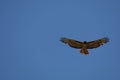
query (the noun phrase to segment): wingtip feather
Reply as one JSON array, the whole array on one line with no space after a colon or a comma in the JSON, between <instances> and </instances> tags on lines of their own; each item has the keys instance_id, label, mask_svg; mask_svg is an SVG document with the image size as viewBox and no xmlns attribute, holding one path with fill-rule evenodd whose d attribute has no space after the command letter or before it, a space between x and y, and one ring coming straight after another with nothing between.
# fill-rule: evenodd
<instances>
[{"instance_id":1,"label":"wingtip feather","mask_svg":"<svg viewBox=\"0 0 120 80\"><path fill-rule=\"evenodd\" d=\"M109 38L108 37L104 37L105 43L109 42Z\"/></svg>"},{"instance_id":2,"label":"wingtip feather","mask_svg":"<svg viewBox=\"0 0 120 80\"><path fill-rule=\"evenodd\" d=\"M60 39L61 42L66 43L67 38L63 37Z\"/></svg>"}]
</instances>

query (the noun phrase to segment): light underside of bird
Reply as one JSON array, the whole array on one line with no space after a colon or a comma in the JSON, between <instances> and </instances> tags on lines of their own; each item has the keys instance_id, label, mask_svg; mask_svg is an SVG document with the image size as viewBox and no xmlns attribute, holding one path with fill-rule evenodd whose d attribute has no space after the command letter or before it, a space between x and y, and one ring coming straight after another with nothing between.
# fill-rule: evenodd
<instances>
[{"instance_id":1,"label":"light underside of bird","mask_svg":"<svg viewBox=\"0 0 120 80\"><path fill-rule=\"evenodd\" d=\"M73 39L65 38L61 38L60 42L61 41L64 43L69 45L70 47L78 49L81 49L80 52L81 53L86 55L89 54L88 50L86 49L91 49L96 48L108 42L109 42L109 38L105 37L97 40L86 42L88 41L85 41L81 42Z\"/></svg>"}]
</instances>

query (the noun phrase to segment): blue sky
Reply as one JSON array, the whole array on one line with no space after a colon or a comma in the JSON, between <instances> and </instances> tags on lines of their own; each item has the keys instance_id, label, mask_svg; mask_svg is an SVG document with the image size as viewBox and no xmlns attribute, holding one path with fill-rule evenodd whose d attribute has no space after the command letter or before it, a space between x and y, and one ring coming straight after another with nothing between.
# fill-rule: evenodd
<instances>
[{"instance_id":1,"label":"blue sky","mask_svg":"<svg viewBox=\"0 0 120 80\"><path fill-rule=\"evenodd\" d=\"M120 78L120 48L119 44L120 38L119 36L120 32L120 0L0 0L0 33L1 37L0 64L1 64L0 69L0 80L119 80ZM74 39L81 41L87 40L88 41L94 40L105 37L110 37L110 42L100 47L95 49L89 50L90 54L86 56L79 53L79 49L74 49L64 44L59 41L61 37L66 37Z\"/></svg>"}]
</instances>

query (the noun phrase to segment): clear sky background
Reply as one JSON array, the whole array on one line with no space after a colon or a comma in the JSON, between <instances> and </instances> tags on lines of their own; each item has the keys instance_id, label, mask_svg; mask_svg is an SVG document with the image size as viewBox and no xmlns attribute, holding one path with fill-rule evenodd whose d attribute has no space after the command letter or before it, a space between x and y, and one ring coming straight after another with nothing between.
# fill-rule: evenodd
<instances>
[{"instance_id":1,"label":"clear sky background","mask_svg":"<svg viewBox=\"0 0 120 80\"><path fill-rule=\"evenodd\" d=\"M1 49L0 52L0 80L120 80L120 36L120 0L0 0L0 33L1 37L0 42ZM61 37L66 37L74 39L81 41L85 40L90 41L105 37L110 37L110 42L98 48L89 50L90 54L86 56L79 53L79 49L74 49L64 44L59 41Z\"/></svg>"}]
</instances>

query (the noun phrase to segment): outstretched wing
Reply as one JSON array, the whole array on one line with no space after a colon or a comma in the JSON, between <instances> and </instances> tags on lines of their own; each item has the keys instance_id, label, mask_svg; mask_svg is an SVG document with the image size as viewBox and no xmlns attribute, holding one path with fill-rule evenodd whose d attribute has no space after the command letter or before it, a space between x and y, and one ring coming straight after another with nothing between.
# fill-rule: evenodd
<instances>
[{"instance_id":1,"label":"outstretched wing","mask_svg":"<svg viewBox=\"0 0 120 80\"><path fill-rule=\"evenodd\" d=\"M82 48L83 44L83 43L72 39L66 38L61 38L61 40L59 41L61 41L66 44L67 44L71 47L74 48L78 48L78 49Z\"/></svg>"},{"instance_id":2,"label":"outstretched wing","mask_svg":"<svg viewBox=\"0 0 120 80\"><path fill-rule=\"evenodd\" d=\"M87 42L87 48L90 49L96 48L104 44L105 43L109 42L109 38L105 37L104 38L93 41L89 42Z\"/></svg>"}]
</instances>

